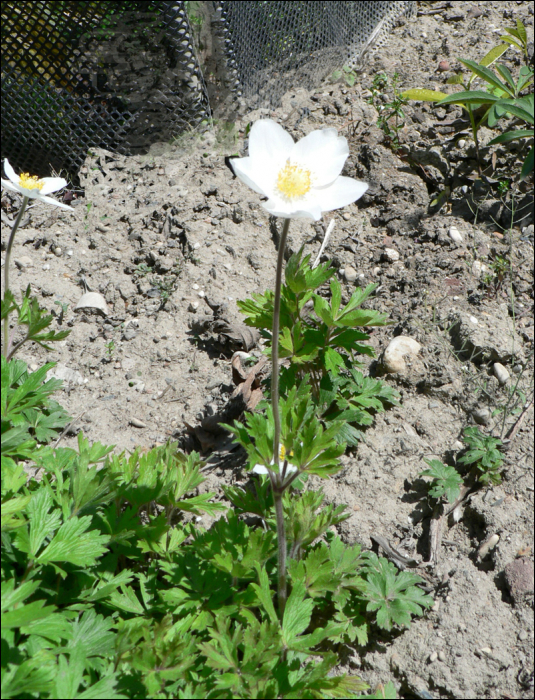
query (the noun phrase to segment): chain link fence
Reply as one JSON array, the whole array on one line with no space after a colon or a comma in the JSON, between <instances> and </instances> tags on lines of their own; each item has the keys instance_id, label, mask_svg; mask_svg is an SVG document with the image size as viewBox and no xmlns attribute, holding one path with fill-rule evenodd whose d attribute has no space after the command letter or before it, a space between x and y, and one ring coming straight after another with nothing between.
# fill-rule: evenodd
<instances>
[{"instance_id":1,"label":"chain link fence","mask_svg":"<svg viewBox=\"0 0 535 700\"><path fill-rule=\"evenodd\" d=\"M65 171L74 177L92 146L97 146L126 155L145 154L154 142L166 142L211 121L213 115L228 120L238 105L252 109L277 106L284 92L296 87L312 89L337 68L362 64L371 51L378 50L399 18L414 14L415 2L218 1L214 2L103 1L95 2L40 0L30 2L5 0L2 4L2 63L1 96L2 158L7 157L16 169L42 176Z\"/></svg>"}]
</instances>

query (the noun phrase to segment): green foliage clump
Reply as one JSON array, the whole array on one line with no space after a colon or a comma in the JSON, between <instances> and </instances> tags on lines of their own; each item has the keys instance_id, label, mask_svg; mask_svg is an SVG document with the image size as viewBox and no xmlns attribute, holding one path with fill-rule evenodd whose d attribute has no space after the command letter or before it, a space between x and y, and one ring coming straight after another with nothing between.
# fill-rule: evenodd
<instances>
[{"instance_id":1,"label":"green foliage clump","mask_svg":"<svg viewBox=\"0 0 535 700\"><path fill-rule=\"evenodd\" d=\"M333 277L335 270L327 264L322 264L313 269L310 265L310 255L304 256L302 247L299 252L292 255L285 268L285 282L282 286L279 356L289 361L289 366L281 369L280 385L282 394L287 394L291 387L298 385L306 377L311 387L311 398L317 414L327 427L332 422L343 423L343 430L337 431L337 439L351 445L356 445L361 435L357 426L371 425L373 412L382 412L387 405L397 405L398 393L381 381L364 377L359 370L358 354L374 357L374 349L366 343L370 336L362 329L388 325L386 315L371 309L360 308L378 286L372 283L364 289L356 288L346 306L342 305L342 291L340 283ZM253 294L251 299L236 302L246 318L246 324L258 328L268 341L267 353L271 354L271 331L273 320L274 295L270 290L263 294ZM315 291L330 279L330 301Z\"/></svg>"},{"instance_id":2,"label":"green foliage clump","mask_svg":"<svg viewBox=\"0 0 535 700\"><path fill-rule=\"evenodd\" d=\"M444 464L438 460L434 459L430 460L423 460L428 464L430 468L421 472L419 476L427 476L433 479L429 488L429 495L435 499L439 500L445 497L450 504L455 502L460 493L460 488L463 483L463 479L454 467Z\"/></svg>"},{"instance_id":3,"label":"green foliage clump","mask_svg":"<svg viewBox=\"0 0 535 700\"><path fill-rule=\"evenodd\" d=\"M480 430L477 426L465 428L463 432L464 439L469 447L468 451L457 461L466 465L473 465L480 473L478 477L479 482L484 485L496 485L501 483L501 476L500 471L503 461L503 457L498 448L502 443L500 439L485 435Z\"/></svg>"}]
</instances>

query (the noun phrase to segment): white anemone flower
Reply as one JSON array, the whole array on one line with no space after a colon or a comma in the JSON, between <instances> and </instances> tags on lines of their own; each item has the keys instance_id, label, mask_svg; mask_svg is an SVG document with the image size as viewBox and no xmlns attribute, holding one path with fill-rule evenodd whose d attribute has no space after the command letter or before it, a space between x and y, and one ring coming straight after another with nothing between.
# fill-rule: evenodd
<instances>
[{"instance_id":1,"label":"white anemone flower","mask_svg":"<svg viewBox=\"0 0 535 700\"><path fill-rule=\"evenodd\" d=\"M296 143L288 132L273 120L263 119L255 122L249 133L249 157L231 160L235 174L247 185L258 193L269 199L261 205L272 215L285 218L302 218L320 220L323 211L330 211L347 205L359 199L368 189L368 184L339 175L350 152L346 138L338 135L334 128L313 131Z\"/></svg>"},{"instance_id":2,"label":"white anemone flower","mask_svg":"<svg viewBox=\"0 0 535 700\"><path fill-rule=\"evenodd\" d=\"M73 208L46 195L50 193L55 192L67 186L67 181L62 178L58 178L46 177L41 179L36 176L32 176L27 173L23 173L18 177L6 158L4 161L4 169L9 180L0 179L2 186L9 190L19 193L25 197L60 207L66 209L71 210Z\"/></svg>"},{"instance_id":3,"label":"white anemone flower","mask_svg":"<svg viewBox=\"0 0 535 700\"><path fill-rule=\"evenodd\" d=\"M268 468L260 464L256 464L252 471L258 474L268 474ZM280 460L279 466L279 470L281 470L283 465L284 460L286 456L286 448L281 445L279 453ZM298 471L298 467L293 465L288 462L286 469L286 476L294 472ZM274 460L272 460L270 464L274 466ZM294 453L290 452L290 456ZM271 469L270 471L275 471Z\"/></svg>"}]
</instances>

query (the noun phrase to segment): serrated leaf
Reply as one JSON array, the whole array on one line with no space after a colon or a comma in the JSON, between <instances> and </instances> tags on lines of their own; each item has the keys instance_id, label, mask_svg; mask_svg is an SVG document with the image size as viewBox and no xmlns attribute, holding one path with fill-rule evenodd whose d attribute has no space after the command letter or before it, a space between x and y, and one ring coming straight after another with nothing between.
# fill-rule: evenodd
<instances>
[{"instance_id":1,"label":"serrated leaf","mask_svg":"<svg viewBox=\"0 0 535 700\"><path fill-rule=\"evenodd\" d=\"M463 483L462 478L454 467L445 465L438 460L428 460L424 460L431 468L421 472L420 475L424 476L428 476L434 479L431 485L429 492L432 497L439 499L445 495L449 503L454 503L460 493L460 488Z\"/></svg>"},{"instance_id":2,"label":"serrated leaf","mask_svg":"<svg viewBox=\"0 0 535 700\"><path fill-rule=\"evenodd\" d=\"M296 581L285 606L282 627L283 642L286 646L291 647L298 636L302 634L309 626L314 606L313 600L309 598L305 598L306 594L306 590L302 582Z\"/></svg>"},{"instance_id":3,"label":"serrated leaf","mask_svg":"<svg viewBox=\"0 0 535 700\"><path fill-rule=\"evenodd\" d=\"M79 566L91 566L95 564L97 559L105 554L107 550L106 545L109 540L108 536L100 534L96 531L87 531L91 524L92 516L84 516L79 518L74 517L63 523L49 544L36 559L41 564L64 561Z\"/></svg>"}]
</instances>

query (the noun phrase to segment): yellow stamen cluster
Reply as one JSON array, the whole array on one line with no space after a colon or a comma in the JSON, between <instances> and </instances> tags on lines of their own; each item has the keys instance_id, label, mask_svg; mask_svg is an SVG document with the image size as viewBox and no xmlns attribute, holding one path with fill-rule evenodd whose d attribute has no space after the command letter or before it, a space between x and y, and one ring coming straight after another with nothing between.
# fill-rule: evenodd
<instances>
[{"instance_id":1,"label":"yellow stamen cluster","mask_svg":"<svg viewBox=\"0 0 535 700\"><path fill-rule=\"evenodd\" d=\"M36 176L32 176L27 173L22 173L19 177L19 185L24 188L30 190L36 189L41 190L45 183Z\"/></svg>"},{"instance_id":2,"label":"yellow stamen cluster","mask_svg":"<svg viewBox=\"0 0 535 700\"><path fill-rule=\"evenodd\" d=\"M293 199L301 197L310 191L311 187L311 172L308 170L295 165L290 164L289 158L285 165L278 174L277 183L278 190L288 199Z\"/></svg>"},{"instance_id":3,"label":"yellow stamen cluster","mask_svg":"<svg viewBox=\"0 0 535 700\"><path fill-rule=\"evenodd\" d=\"M283 444L280 448L280 452L279 455L281 460L284 460L286 457L287 451ZM293 456L293 451L289 451L289 456Z\"/></svg>"}]
</instances>

